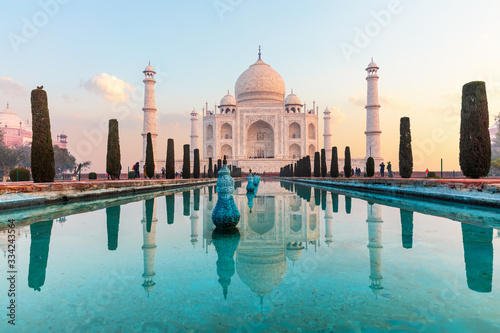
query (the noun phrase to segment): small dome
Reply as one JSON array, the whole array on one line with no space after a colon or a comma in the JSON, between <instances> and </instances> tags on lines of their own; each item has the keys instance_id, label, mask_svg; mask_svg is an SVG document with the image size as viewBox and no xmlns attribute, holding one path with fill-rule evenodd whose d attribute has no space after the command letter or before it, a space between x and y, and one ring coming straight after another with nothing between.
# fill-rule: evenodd
<instances>
[{"instance_id":1,"label":"small dome","mask_svg":"<svg viewBox=\"0 0 500 333\"><path fill-rule=\"evenodd\" d=\"M21 128L24 129L24 123L21 118L14 113L9 107L7 104L7 107L1 112L0 113L0 127L2 128L6 128L4 127L19 129L20 124L21 122Z\"/></svg>"},{"instance_id":2,"label":"small dome","mask_svg":"<svg viewBox=\"0 0 500 333\"><path fill-rule=\"evenodd\" d=\"M221 99L219 107L220 106L236 106L236 100L232 95L228 94Z\"/></svg>"},{"instance_id":3,"label":"small dome","mask_svg":"<svg viewBox=\"0 0 500 333\"><path fill-rule=\"evenodd\" d=\"M378 69L379 68L375 62L373 61L373 57L370 63L369 62L367 69L374 68Z\"/></svg>"},{"instance_id":4,"label":"small dome","mask_svg":"<svg viewBox=\"0 0 500 333\"><path fill-rule=\"evenodd\" d=\"M235 85L235 92L237 96L238 102L253 100L267 100L283 102L283 96L285 93L285 84L279 73L274 70L271 66L267 64L259 58L259 59L240 75Z\"/></svg>"},{"instance_id":5,"label":"small dome","mask_svg":"<svg viewBox=\"0 0 500 333\"><path fill-rule=\"evenodd\" d=\"M302 105L300 100L298 96L292 93L285 98L285 105Z\"/></svg>"},{"instance_id":6,"label":"small dome","mask_svg":"<svg viewBox=\"0 0 500 333\"><path fill-rule=\"evenodd\" d=\"M144 72L152 72L156 74L156 73L153 68L149 63L148 66L145 68Z\"/></svg>"},{"instance_id":7,"label":"small dome","mask_svg":"<svg viewBox=\"0 0 500 333\"><path fill-rule=\"evenodd\" d=\"M298 243L294 242L296 243L288 243L287 246L286 253L286 257L293 262L297 261L301 256L303 251L304 247L302 243Z\"/></svg>"}]
</instances>

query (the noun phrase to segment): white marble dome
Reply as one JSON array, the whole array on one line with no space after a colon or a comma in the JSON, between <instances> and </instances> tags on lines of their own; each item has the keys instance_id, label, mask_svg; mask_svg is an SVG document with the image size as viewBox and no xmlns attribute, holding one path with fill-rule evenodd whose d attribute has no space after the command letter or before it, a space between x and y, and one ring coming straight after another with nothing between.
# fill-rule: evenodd
<instances>
[{"instance_id":1,"label":"white marble dome","mask_svg":"<svg viewBox=\"0 0 500 333\"><path fill-rule=\"evenodd\" d=\"M269 100L283 102L283 97L285 93L285 84L279 73L275 71L272 67L260 59L259 59L240 75L235 85L235 91L238 102L261 100L262 101Z\"/></svg>"},{"instance_id":2,"label":"white marble dome","mask_svg":"<svg viewBox=\"0 0 500 333\"><path fill-rule=\"evenodd\" d=\"M300 100L298 96L292 93L285 98L285 105L302 105Z\"/></svg>"},{"instance_id":3,"label":"white marble dome","mask_svg":"<svg viewBox=\"0 0 500 333\"><path fill-rule=\"evenodd\" d=\"M150 65L149 65L145 68L144 72L152 72L156 73L155 72L152 66Z\"/></svg>"},{"instance_id":4,"label":"white marble dome","mask_svg":"<svg viewBox=\"0 0 500 333\"><path fill-rule=\"evenodd\" d=\"M372 58L372 60L368 65L367 69L372 68L379 68L375 62L373 60Z\"/></svg>"},{"instance_id":5,"label":"white marble dome","mask_svg":"<svg viewBox=\"0 0 500 333\"><path fill-rule=\"evenodd\" d=\"M220 102L220 106L236 106L236 100L232 95L228 94L222 98Z\"/></svg>"},{"instance_id":6,"label":"white marble dome","mask_svg":"<svg viewBox=\"0 0 500 333\"><path fill-rule=\"evenodd\" d=\"M23 130L25 125L21 118L17 115L10 109L8 105L7 106L1 113L0 111L0 127L4 128L5 127L19 129L20 124L21 122L21 127Z\"/></svg>"}]
</instances>

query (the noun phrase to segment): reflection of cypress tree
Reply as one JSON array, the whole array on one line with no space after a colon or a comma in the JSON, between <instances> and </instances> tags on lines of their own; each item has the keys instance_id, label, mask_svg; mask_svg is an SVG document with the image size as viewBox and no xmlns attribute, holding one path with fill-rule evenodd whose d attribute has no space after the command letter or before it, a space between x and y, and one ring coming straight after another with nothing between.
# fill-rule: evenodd
<instances>
[{"instance_id":1,"label":"reflection of cypress tree","mask_svg":"<svg viewBox=\"0 0 500 333\"><path fill-rule=\"evenodd\" d=\"M200 203L200 189L195 189L193 190L194 198L194 211L199 211Z\"/></svg>"},{"instance_id":2,"label":"reflection of cypress tree","mask_svg":"<svg viewBox=\"0 0 500 333\"><path fill-rule=\"evenodd\" d=\"M223 294L225 299L227 299L228 289L231 282L231 278L235 273L234 254L238 246L240 238L240 234L238 229L234 228L231 232L214 230L212 234L212 238L218 257L216 264L217 266L217 273L219 277L218 281L223 288Z\"/></svg>"},{"instance_id":3,"label":"reflection of cypress tree","mask_svg":"<svg viewBox=\"0 0 500 333\"><path fill-rule=\"evenodd\" d=\"M118 241L119 222L120 216L120 206L115 206L106 208L107 224L108 247L108 250L112 251L117 249Z\"/></svg>"},{"instance_id":4,"label":"reflection of cypress tree","mask_svg":"<svg viewBox=\"0 0 500 333\"><path fill-rule=\"evenodd\" d=\"M332 199L332 209L334 213L338 213L338 207L339 197L337 193L333 193L332 191L331 195Z\"/></svg>"},{"instance_id":5,"label":"reflection of cypress tree","mask_svg":"<svg viewBox=\"0 0 500 333\"><path fill-rule=\"evenodd\" d=\"M324 190L322 190L321 193L321 206L323 211L327 210L326 209L327 199L327 192Z\"/></svg>"},{"instance_id":6,"label":"reflection of cypress tree","mask_svg":"<svg viewBox=\"0 0 500 333\"><path fill-rule=\"evenodd\" d=\"M153 217L154 203L154 198L146 200L145 199L146 217L146 226L148 234L150 232L151 232L152 221Z\"/></svg>"},{"instance_id":7,"label":"reflection of cypress tree","mask_svg":"<svg viewBox=\"0 0 500 333\"><path fill-rule=\"evenodd\" d=\"M51 233L53 221L51 219L46 221L39 222L30 225L31 242L30 251L30 258L28 278L28 286L37 291L41 291L41 287L44 285L45 279Z\"/></svg>"},{"instance_id":8,"label":"reflection of cypress tree","mask_svg":"<svg viewBox=\"0 0 500 333\"><path fill-rule=\"evenodd\" d=\"M493 262L493 246L492 242L493 238L493 228L485 228L462 223L462 231L464 251L464 257L466 272L467 284L470 289L477 292L491 292L492 288Z\"/></svg>"},{"instance_id":9,"label":"reflection of cypress tree","mask_svg":"<svg viewBox=\"0 0 500 333\"><path fill-rule=\"evenodd\" d=\"M403 248L410 249L412 248L413 232L413 211L403 210L405 209L400 209L401 224L402 230L402 242Z\"/></svg>"},{"instance_id":10,"label":"reflection of cypress tree","mask_svg":"<svg viewBox=\"0 0 500 333\"><path fill-rule=\"evenodd\" d=\"M208 197L209 201L212 201L213 195L213 186L210 186L208 187L209 195Z\"/></svg>"},{"instance_id":11,"label":"reflection of cypress tree","mask_svg":"<svg viewBox=\"0 0 500 333\"><path fill-rule=\"evenodd\" d=\"M351 209L352 199L350 196L345 196L345 209L347 214L350 214L351 213Z\"/></svg>"},{"instance_id":12,"label":"reflection of cypress tree","mask_svg":"<svg viewBox=\"0 0 500 333\"><path fill-rule=\"evenodd\" d=\"M175 196L174 194L170 194L165 196L166 200L167 212L167 223L169 224L173 224L174 222L175 202Z\"/></svg>"},{"instance_id":13,"label":"reflection of cypress tree","mask_svg":"<svg viewBox=\"0 0 500 333\"><path fill-rule=\"evenodd\" d=\"M235 185L234 186L235 190L239 188L241 188L242 184L242 182L240 181L235 181Z\"/></svg>"},{"instance_id":14,"label":"reflection of cypress tree","mask_svg":"<svg viewBox=\"0 0 500 333\"><path fill-rule=\"evenodd\" d=\"M183 215L185 216L189 216L190 214L190 191L184 191L183 194Z\"/></svg>"},{"instance_id":15,"label":"reflection of cypress tree","mask_svg":"<svg viewBox=\"0 0 500 333\"><path fill-rule=\"evenodd\" d=\"M314 188L314 193L315 205L318 206L321 204L321 191L320 189Z\"/></svg>"}]
</instances>

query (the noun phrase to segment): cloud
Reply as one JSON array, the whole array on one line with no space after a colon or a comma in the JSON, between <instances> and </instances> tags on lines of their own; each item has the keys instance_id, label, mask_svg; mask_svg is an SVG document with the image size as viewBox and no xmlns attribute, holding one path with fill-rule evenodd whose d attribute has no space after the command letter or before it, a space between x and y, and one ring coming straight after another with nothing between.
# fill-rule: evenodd
<instances>
[{"instance_id":1,"label":"cloud","mask_svg":"<svg viewBox=\"0 0 500 333\"><path fill-rule=\"evenodd\" d=\"M15 95L20 96L26 94L27 90L25 86L19 83L15 82L12 78L6 77L0 77L0 91L2 91L9 95Z\"/></svg>"},{"instance_id":2,"label":"cloud","mask_svg":"<svg viewBox=\"0 0 500 333\"><path fill-rule=\"evenodd\" d=\"M410 103L400 98L393 95L387 94L379 94L379 101L382 107L391 107L401 109L413 109L413 105ZM349 97L348 101L356 105L365 107L366 103L366 94L362 94L358 92L357 94Z\"/></svg>"},{"instance_id":3,"label":"cloud","mask_svg":"<svg viewBox=\"0 0 500 333\"><path fill-rule=\"evenodd\" d=\"M332 120L333 124L337 124L336 125L343 123L347 118L347 114L341 112L340 108L334 107L332 108L330 108Z\"/></svg>"},{"instance_id":4,"label":"cloud","mask_svg":"<svg viewBox=\"0 0 500 333\"><path fill-rule=\"evenodd\" d=\"M132 85L114 76L105 73L101 73L94 76L89 80L81 83L81 86L91 92L101 95L106 99L111 101L122 102L127 101L130 97L130 93L133 89Z\"/></svg>"}]
</instances>

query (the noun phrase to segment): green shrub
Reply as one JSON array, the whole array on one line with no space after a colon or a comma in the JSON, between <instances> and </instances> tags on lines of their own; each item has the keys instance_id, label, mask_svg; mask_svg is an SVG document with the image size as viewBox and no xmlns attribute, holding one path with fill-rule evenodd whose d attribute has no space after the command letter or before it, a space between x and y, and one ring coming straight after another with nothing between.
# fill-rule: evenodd
<instances>
[{"instance_id":1,"label":"green shrub","mask_svg":"<svg viewBox=\"0 0 500 333\"><path fill-rule=\"evenodd\" d=\"M134 175L135 172L133 171L129 171L128 174L128 179L134 179L135 178Z\"/></svg>"},{"instance_id":2,"label":"green shrub","mask_svg":"<svg viewBox=\"0 0 500 333\"><path fill-rule=\"evenodd\" d=\"M325 149L321 149L321 158L320 156L321 162L321 177L326 177L327 172L326 157L326 153Z\"/></svg>"},{"instance_id":3,"label":"green shrub","mask_svg":"<svg viewBox=\"0 0 500 333\"><path fill-rule=\"evenodd\" d=\"M460 130L460 151L459 162L464 175L469 178L478 178L487 176L491 165L491 144L489 132L489 122L488 107L485 83L480 81L466 83L463 87L462 94L461 125Z\"/></svg>"},{"instance_id":4,"label":"green shrub","mask_svg":"<svg viewBox=\"0 0 500 333\"><path fill-rule=\"evenodd\" d=\"M119 178L120 172L121 159L120 150L119 138L118 123L117 119L110 119L109 122L108 139L107 146L106 167L106 171L112 180Z\"/></svg>"},{"instance_id":5,"label":"green shrub","mask_svg":"<svg viewBox=\"0 0 500 333\"><path fill-rule=\"evenodd\" d=\"M160 174L156 174L155 177L156 179L160 179Z\"/></svg>"},{"instance_id":6,"label":"green shrub","mask_svg":"<svg viewBox=\"0 0 500 333\"><path fill-rule=\"evenodd\" d=\"M412 174L413 168L413 160L411 142L410 119L407 117L402 117L400 121L400 133L399 156L399 170L401 178L410 178Z\"/></svg>"},{"instance_id":7,"label":"green shrub","mask_svg":"<svg viewBox=\"0 0 500 333\"><path fill-rule=\"evenodd\" d=\"M371 177L373 177L375 173L375 163L373 158L371 157L369 157L366 162L366 176Z\"/></svg>"},{"instance_id":8,"label":"green shrub","mask_svg":"<svg viewBox=\"0 0 500 333\"><path fill-rule=\"evenodd\" d=\"M319 177L321 176L320 163L320 154L319 152L315 152L314 159L314 177Z\"/></svg>"},{"instance_id":9,"label":"green shrub","mask_svg":"<svg viewBox=\"0 0 500 333\"><path fill-rule=\"evenodd\" d=\"M189 144L185 144L183 147L183 164L182 177L185 179L190 179L190 146Z\"/></svg>"},{"instance_id":10,"label":"green shrub","mask_svg":"<svg viewBox=\"0 0 500 333\"><path fill-rule=\"evenodd\" d=\"M330 171L330 175L335 178L339 176L338 157L337 147L335 146L336 147L332 147L332 157Z\"/></svg>"},{"instance_id":11,"label":"green shrub","mask_svg":"<svg viewBox=\"0 0 500 333\"><path fill-rule=\"evenodd\" d=\"M175 177L175 166L174 145L174 140L171 138L169 138L167 144L167 149L166 168L165 166L166 172L166 179L174 179Z\"/></svg>"},{"instance_id":12,"label":"green shrub","mask_svg":"<svg viewBox=\"0 0 500 333\"><path fill-rule=\"evenodd\" d=\"M345 149L345 153L344 170L344 175L346 178L350 178L352 175L351 156L350 152L350 148L348 145Z\"/></svg>"},{"instance_id":13,"label":"green shrub","mask_svg":"<svg viewBox=\"0 0 500 333\"><path fill-rule=\"evenodd\" d=\"M427 178L436 178L436 173L434 172L428 172Z\"/></svg>"},{"instance_id":14,"label":"green shrub","mask_svg":"<svg viewBox=\"0 0 500 333\"><path fill-rule=\"evenodd\" d=\"M152 137L150 132L147 133L146 155L145 165L146 165L145 171L146 175L149 179L153 178L155 173L154 156L152 140Z\"/></svg>"},{"instance_id":15,"label":"green shrub","mask_svg":"<svg viewBox=\"0 0 500 333\"><path fill-rule=\"evenodd\" d=\"M31 93L32 125L32 133L33 138L31 152L31 167L33 179L35 183L48 182L53 182L55 177L55 163L50 126L50 122L47 98L46 92L42 89L34 89Z\"/></svg>"},{"instance_id":16,"label":"green shrub","mask_svg":"<svg viewBox=\"0 0 500 333\"><path fill-rule=\"evenodd\" d=\"M93 180L97 179L97 174L95 172L91 172L88 174L88 178L91 180Z\"/></svg>"},{"instance_id":17,"label":"green shrub","mask_svg":"<svg viewBox=\"0 0 500 333\"><path fill-rule=\"evenodd\" d=\"M30 179L30 172L28 169L24 168L15 168L11 170L9 174L10 180L14 182L17 181L29 181Z\"/></svg>"}]
</instances>

